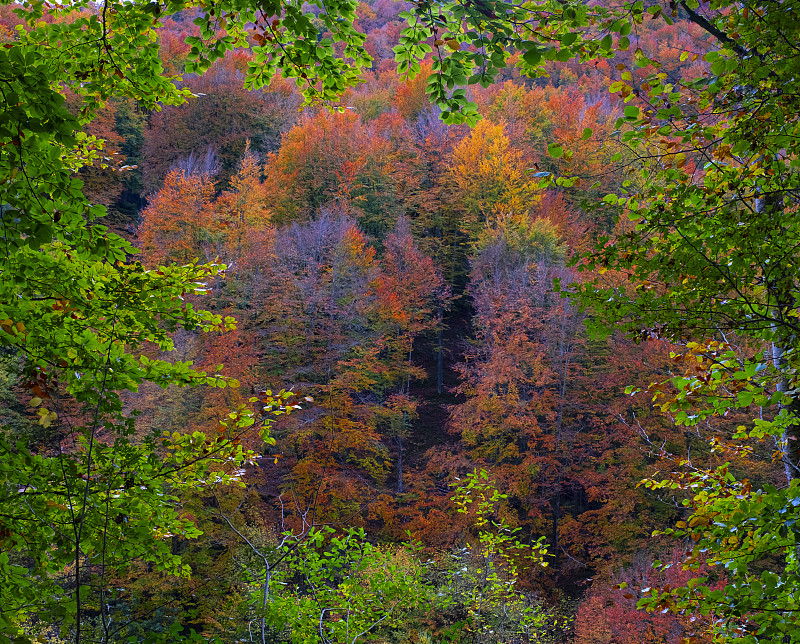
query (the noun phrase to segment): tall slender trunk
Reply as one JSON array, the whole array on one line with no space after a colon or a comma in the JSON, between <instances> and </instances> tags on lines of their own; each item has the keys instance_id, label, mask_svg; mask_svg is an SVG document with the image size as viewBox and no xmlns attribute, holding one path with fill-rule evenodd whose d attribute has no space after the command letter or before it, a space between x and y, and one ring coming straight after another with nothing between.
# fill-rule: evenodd
<instances>
[{"instance_id":1,"label":"tall slender trunk","mask_svg":"<svg viewBox=\"0 0 800 644\"><path fill-rule=\"evenodd\" d=\"M559 557L559 533L558 533L560 517L560 489L557 489L554 497L551 501L551 505L553 517L552 526L552 544L553 566L557 570L560 564Z\"/></svg>"},{"instance_id":2,"label":"tall slender trunk","mask_svg":"<svg viewBox=\"0 0 800 644\"><path fill-rule=\"evenodd\" d=\"M440 303L437 310L438 329L437 330L437 394L441 394L443 387L443 307Z\"/></svg>"},{"instance_id":3,"label":"tall slender trunk","mask_svg":"<svg viewBox=\"0 0 800 644\"><path fill-rule=\"evenodd\" d=\"M767 279L767 302L775 312L772 328L774 335L771 345L773 365L780 375L776 388L779 393L788 393L790 388L786 373L786 352L792 344L792 334L787 331L791 327L787 324L797 305L793 294L794 278L792 274L787 274L785 269ZM793 480L800 478L800 401L795 398L787 404L781 404L781 409L786 411L792 420L785 428L779 443L787 484L791 484ZM755 212L762 213L769 210L777 217L783 215L784 200L778 195L774 194L757 198L755 202ZM771 241L771 235L767 235L767 242Z\"/></svg>"},{"instance_id":4,"label":"tall slender trunk","mask_svg":"<svg viewBox=\"0 0 800 644\"><path fill-rule=\"evenodd\" d=\"M405 395L410 397L410 385L411 375L412 359L412 355L413 347L410 347L408 355L408 367L406 380L405 387Z\"/></svg>"},{"instance_id":5,"label":"tall slender trunk","mask_svg":"<svg viewBox=\"0 0 800 644\"><path fill-rule=\"evenodd\" d=\"M786 428L780 439L780 447L787 484L791 484L794 479L800 478L800 422L796 420ZM784 356L787 349L772 342L772 356L773 364L779 372L783 371L786 365ZM800 401L793 399L790 403L780 406L796 419L800 418ZM789 390L789 383L784 375L778 382L776 388L778 392L786 394Z\"/></svg>"},{"instance_id":6,"label":"tall slender trunk","mask_svg":"<svg viewBox=\"0 0 800 644\"><path fill-rule=\"evenodd\" d=\"M403 479L403 441L402 436L398 435L395 440L397 445L398 453L398 458L397 463L398 468L397 489L397 493L400 494L404 492Z\"/></svg>"},{"instance_id":7,"label":"tall slender trunk","mask_svg":"<svg viewBox=\"0 0 800 644\"><path fill-rule=\"evenodd\" d=\"M562 318L560 328L560 339L558 348L559 356L559 398L556 422L555 444L556 452L560 447L561 438L563 423L563 417L568 383L570 356L569 348L567 344L566 319L566 310L562 310Z\"/></svg>"}]
</instances>

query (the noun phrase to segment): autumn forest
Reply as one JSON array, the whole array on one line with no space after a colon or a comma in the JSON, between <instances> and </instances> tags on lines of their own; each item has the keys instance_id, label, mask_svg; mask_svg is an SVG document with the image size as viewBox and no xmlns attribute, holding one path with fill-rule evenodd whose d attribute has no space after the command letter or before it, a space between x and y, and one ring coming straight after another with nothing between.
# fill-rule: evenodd
<instances>
[{"instance_id":1,"label":"autumn forest","mask_svg":"<svg viewBox=\"0 0 800 644\"><path fill-rule=\"evenodd\" d=\"M35 126L38 107L27 108L23 128L2 125L3 237L13 241L0 276L9 287L0 316L0 586L0 642L213 642L658 644L792 641L800 598L782 585L796 565L792 419L797 311L792 270L769 274L770 260L790 267L797 253L792 223L775 233L763 212L796 211L794 145L772 138L798 122L791 105L729 65L766 32L732 24L763 24L742 13L743 4L654 3L628 25L587 24L578 42L567 12L553 52L508 48L505 63L452 99L482 118L455 118L428 83L446 68L435 52L480 51L463 38L423 32L417 63L404 65L399 48L423 3L361 0L340 23L327 23L324 3L302 8L321 40L350 20L370 60L332 101L301 91L304 71L253 84L257 52L279 29L300 29L285 15L243 32L249 45L205 58L201 44L234 32L212 3L189 3L173 13L140 2L156 65L180 101L152 90L145 62L115 63L120 46L63 65L68 77L49 80L59 117ZM106 28L106 12L137 5L89 4L73 13L44 3L35 24L14 4L0 6L1 70L13 68L16 45L43 33L65 45L69 28ZM58 187L30 192L54 195L28 230L16 179L47 187L51 172L80 187L86 202L71 224ZM60 120L75 125L27 153L34 159L62 149L55 167L25 160L25 146ZM746 128L748 90L773 110ZM344 26L330 56L358 61ZM472 1L490 30L502 3ZM105 77L137 90L103 90ZM4 76L8 120L16 116Z\"/></svg>"}]
</instances>

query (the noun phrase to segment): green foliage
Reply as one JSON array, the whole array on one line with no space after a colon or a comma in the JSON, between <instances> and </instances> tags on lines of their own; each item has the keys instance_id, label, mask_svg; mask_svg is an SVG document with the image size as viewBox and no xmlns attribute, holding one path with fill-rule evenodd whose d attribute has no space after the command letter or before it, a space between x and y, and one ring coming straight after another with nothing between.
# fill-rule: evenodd
<instances>
[{"instance_id":1,"label":"green foliage","mask_svg":"<svg viewBox=\"0 0 800 644\"><path fill-rule=\"evenodd\" d=\"M111 209L110 217L115 210L122 221L133 221L138 213L139 202L135 196L141 195L143 189L141 164L142 148L144 140L144 127L145 115L131 99L121 99L116 101L115 131L123 138L123 142L120 146L120 154L125 158L127 167L122 175L122 181L126 191Z\"/></svg>"},{"instance_id":2,"label":"green foliage","mask_svg":"<svg viewBox=\"0 0 800 644\"><path fill-rule=\"evenodd\" d=\"M475 634L477 641L493 641L489 636L496 630L509 634L530 636L549 625L550 616L537 605L529 602L523 593L516 588L520 564L547 566L544 537L526 544L520 541L520 527L512 528L502 514L502 506L508 495L499 492L485 468L468 474L463 483L458 483L453 500L458 513L473 515L473 527L477 533L477 543L466 546L460 555L456 556L455 568L452 573L452 588L457 591L447 599L463 602L468 614L467 630Z\"/></svg>"},{"instance_id":3,"label":"green foliage","mask_svg":"<svg viewBox=\"0 0 800 644\"><path fill-rule=\"evenodd\" d=\"M424 568L416 559L417 548L410 546L396 548L375 546L368 541L363 529L350 528L340 535L331 527L313 528L298 540L290 539L284 546L282 557L284 569L273 577L273 583L283 587L276 591L267 608L267 621L278 630L289 629L292 644L313 644L320 641L332 641L352 644L373 637L375 631L399 626L410 611L425 606L430 600L430 588L423 578Z\"/></svg>"},{"instance_id":4,"label":"green foliage","mask_svg":"<svg viewBox=\"0 0 800 644\"><path fill-rule=\"evenodd\" d=\"M693 497L683 502L690 512L689 518L663 533L684 541L690 540L691 546L682 566L698 570L702 564L717 567L724 583L714 583L707 577L698 577L683 587L651 588L639 602L639 606L651 611L695 614L712 620L712 631L723 641L730 639L746 642L776 642L795 641L800 634L800 624L797 619L799 589L797 581L797 521L800 490L796 478L788 487L781 489L768 485L753 491L748 481L737 481L726 464L710 472L697 473L667 487L674 489L689 489ZM657 489L662 482L653 481L647 484Z\"/></svg>"},{"instance_id":5,"label":"green foliage","mask_svg":"<svg viewBox=\"0 0 800 644\"><path fill-rule=\"evenodd\" d=\"M60 444L51 452L29 448L17 428L12 442L0 436L0 642L28 642L24 624L46 624L76 642L84 641L92 627L87 615L95 615L106 642L121 626L110 627L109 580L138 560L165 574L182 576L190 572L171 548L172 536L191 538L200 534L193 522L179 515L179 497L184 489L237 480L240 467L254 455L243 450L235 438L256 420L247 408L232 412L229 437L209 438L200 433L134 441L134 415L124 411L120 391L136 391L142 383L224 387L239 383L195 369L191 363L149 358L147 349L172 350L174 330L205 331L231 329L234 320L195 308L191 300L205 292L206 283L220 274L224 266L191 264L149 270L129 259L137 249L93 222L105 209L87 203L74 172L99 154L90 140L77 136L81 125L112 93L130 96L146 106L180 101L185 93L157 73L161 67L151 43L153 17L146 6L127 4L108 6L102 17L84 12L53 23L37 22L43 6L37 3L22 11L31 21L30 29L18 31L18 40L0 49L0 74L4 103L0 118L0 154L3 180L0 184L0 303L0 345L6 355L17 355L21 363L19 381L31 393L30 410L42 428L58 432ZM71 115L54 88L70 84L82 101L80 119ZM62 42L71 42L73 57L62 59ZM279 397L275 407L268 401L265 413L286 410ZM94 53L99 42L109 58L99 61Z\"/></svg>"},{"instance_id":6,"label":"green foliage","mask_svg":"<svg viewBox=\"0 0 800 644\"><path fill-rule=\"evenodd\" d=\"M725 586L712 589L698 581L679 589L654 590L642 603L650 610L686 611L715 616L714 628L718 638L749 642L782 642L797 639L795 493L800 465L797 387L798 326L798 200L798 60L794 44L800 36L796 1L777 9L766 1L744 6L723 0L710 3L708 13L698 14L698 3L679 3L690 19L716 40L705 57L711 72L695 80L675 81L638 49L633 60L641 73L646 100L639 103L630 76L610 86L628 104L617 124L622 140L644 159L657 149L658 165L643 163L622 195L607 195L603 204L619 214L618 235L601 238L593 252L584 256L583 270L594 274L576 290L582 302L596 310L595 329L605 332L616 325L638 340L654 336L688 344L688 353L675 359L694 363L685 374L650 388L678 425L694 426L736 410L759 406L758 417L735 433L731 444L714 437L713 448L738 458L752 454L754 442L773 441L789 487L761 486L736 478L728 466L708 470L687 459L678 461L679 470L647 482L650 487L685 490L688 518L671 534L693 540L685 565L696 566L702 557L725 568ZM674 396L662 395L670 385L678 391Z\"/></svg>"},{"instance_id":7,"label":"green foliage","mask_svg":"<svg viewBox=\"0 0 800 644\"><path fill-rule=\"evenodd\" d=\"M688 543L682 566L696 571L707 565L716 567L723 582L699 576L684 587L650 589L638 604L647 610L695 614L711 622L713 632L722 638L735 637L748 641L780 642L798 637L800 625L794 615L799 590L796 583L797 556L798 478L791 478L788 487L779 488L768 483L758 487L752 481L735 477L734 468L727 462L715 468L700 468L688 458L676 460L677 470L666 476L655 476L642 482L648 489L682 495L688 518L677 522L676 527L659 532ZM793 420L787 408L778 405L788 399L784 393L771 389L776 373L761 362L743 361L727 343L712 341L702 343L688 342L686 354L671 353L675 363L691 365L691 373L672 377L667 383L655 383L649 387L662 411L671 413L676 424L692 427L737 410L747 410L755 405L763 410L780 409L773 418L758 417L748 426L738 426L729 442L716 435L709 440L711 451L736 460L751 458L757 445L766 441L780 446L773 454L773 461L781 458L780 442L792 428Z\"/></svg>"},{"instance_id":8,"label":"green foliage","mask_svg":"<svg viewBox=\"0 0 800 644\"><path fill-rule=\"evenodd\" d=\"M21 372L25 364L21 357L13 353L3 351L0 355L0 421L7 435L12 442L24 439L38 446L48 444L53 438L51 429L40 426L31 416L28 409L19 399L18 393L20 385L23 381Z\"/></svg>"},{"instance_id":9,"label":"green foliage","mask_svg":"<svg viewBox=\"0 0 800 644\"><path fill-rule=\"evenodd\" d=\"M22 443L12 446L0 437L0 507L3 511L0 526L3 548L0 558L2 570L0 625L3 633L20 635L22 625L28 621L60 626L64 636L70 626L80 631L78 621L86 618L80 611L100 612L106 632L112 619L108 581L138 561L168 575L189 576L190 570L173 551L172 538L193 539L201 534L192 520L179 514L181 494L216 485L240 484L242 466L258 457L254 453L244 451L238 441L222 437L210 439L200 432L185 434L165 432L159 441L153 436L138 445L131 442L127 435L131 426L115 427L107 420L104 430L120 433L112 443L98 441L94 435L77 435L75 453L49 457L30 452ZM227 425L234 437L254 423L253 413L244 408L231 413ZM278 414L287 412L284 393L267 403L268 412ZM70 578L72 569L76 570L74 576L77 598L63 588L62 577ZM25 556L25 565L14 565L12 557L17 552ZM269 442L268 421L262 430L263 438ZM158 442L166 455L155 449Z\"/></svg>"}]
</instances>

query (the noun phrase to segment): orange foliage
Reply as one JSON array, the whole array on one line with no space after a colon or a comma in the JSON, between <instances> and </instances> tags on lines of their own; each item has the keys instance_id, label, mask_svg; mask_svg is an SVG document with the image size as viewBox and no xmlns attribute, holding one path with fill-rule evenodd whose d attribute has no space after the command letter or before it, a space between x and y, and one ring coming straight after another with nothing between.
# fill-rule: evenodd
<instances>
[{"instance_id":1,"label":"orange foliage","mask_svg":"<svg viewBox=\"0 0 800 644\"><path fill-rule=\"evenodd\" d=\"M357 185L357 178L365 163L364 151L368 144L368 133L355 114L348 112L337 114L322 112L312 118L308 116L285 136L280 151L269 159L266 170L267 176L266 181L272 221L277 225L293 221L306 221L327 204L339 202L346 206L353 191Z\"/></svg>"},{"instance_id":2,"label":"orange foliage","mask_svg":"<svg viewBox=\"0 0 800 644\"><path fill-rule=\"evenodd\" d=\"M175 169L168 174L163 188L151 197L149 205L144 209L138 235L139 242L145 263L150 266L168 263L188 263L198 258L207 261L208 238L213 221L211 203L213 188L209 177L204 174L187 174L183 170Z\"/></svg>"},{"instance_id":3,"label":"orange foliage","mask_svg":"<svg viewBox=\"0 0 800 644\"><path fill-rule=\"evenodd\" d=\"M465 212L462 225L466 230L477 230L478 224L484 222L494 213L527 213L536 200L536 184L526 172L527 167L518 151L511 147L509 138L505 135L502 125L495 125L483 119L454 150L450 177L457 206Z\"/></svg>"},{"instance_id":4,"label":"orange foliage","mask_svg":"<svg viewBox=\"0 0 800 644\"><path fill-rule=\"evenodd\" d=\"M431 63L428 61L421 64L421 71L415 78L406 80L403 84L398 87L395 96L394 103L400 115L405 119L409 121L413 120L427 107L431 105L428 96L425 92L427 85L428 78L431 72Z\"/></svg>"},{"instance_id":5,"label":"orange foliage","mask_svg":"<svg viewBox=\"0 0 800 644\"><path fill-rule=\"evenodd\" d=\"M250 149L249 140L235 175L231 178L228 189L222 192L215 202L215 222L214 227L220 231L219 249L218 254L225 258L226 263L230 264L251 253L258 233L269 227L269 219L266 207L267 196L265 188L259 179L263 168Z\"/></svg>"}]
</instances>

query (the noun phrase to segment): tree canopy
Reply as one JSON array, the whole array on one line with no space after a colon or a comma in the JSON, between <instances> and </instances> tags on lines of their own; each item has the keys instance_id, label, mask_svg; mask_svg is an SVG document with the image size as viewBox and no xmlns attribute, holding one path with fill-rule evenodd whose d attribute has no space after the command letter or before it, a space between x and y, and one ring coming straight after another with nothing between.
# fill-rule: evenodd
<instances>
[{"instance_id":1,"label":"tree canopy","mask_svg":"<svg viewBox=\"0 0 800 644\"><path fill-rule=\"evenodd\" d=\"M615 133L628 148L617 160L637 170L625 182L625 192L608 196L595 207L618 219L623 232L575 262L597 276L572 289L600 331L619 324L631 336L700 340L687 351L706 365L668 383L678 390L662 403L681 425L755 404L768 410L766 416L742 429L737 440L773 438L787 477L787 489L754 489L725 470L675 477L669 485L689 490L692 518L677 530L694 538L694 562L702 549L727 568L730 582L722 589L702 585L656 593L645 602L651 607L722 615L714 629L752 642L797 637L797 489L800 479L800 432L795 401L798 343L797 208L800 125L800 7L796 1L624 3L618 4L549 0L515 3L487 0L445 2L417 1L401 16L408 22L394 47L399 72L412 79L430 61L426 92L446 123L476 123L479 115L468 86L489 86L505 66L515 64L529 77L545 74L545 61L597 61L619 55L621 79L610 87L626 103ZM236 409L218 436L169 434L131 442L133 420L118 392L136 390L142 383L225 386L236 383L183 362L152 357L154 350L170 351L175 329L214 331L233 327L233 319L198 308L199 297L224 266L189 264L150 268L135 260L136 249L96 221L106 210L88 201L77 171L102 158L102 142L81 131L112 96L129 97L148 110L179 104L192 96L163 66L158 54L156 29L165 18L182 11L192 15L200 34L189 36L188 73L202 73L230 50L249 46L254 54L242 79L248 89L266 85L279 73L297 84L306 104L336 106L337 97L357 84L371 60L356 24L355 0L268 2L49 2L37 0L15 8L27 23L0 47L0 249L0 347L25 357L24 377L42 428L61 418L70 431L49 453L32 453L26 445L0 442L0 642L27 641L22 626L35 604L38 620L63 623L80 643L84 605L97 606L105 642L111 628L103 614L108 572L137 557L162 570L181 575L181 563L160 538L164 533L194 535L194 524L176 513L165 490L206 484L210 479L234 482L241 462L254 457L236 443L237 429L256 422L252 410ZM636 46L637 29L646 20L671 20L680 15L706 32L697 54L710 63L710 73L689 81L674 77ZM533 172L540 185L576 186L575 177ZM286 411L284 396L257 401L266 414ZM51 581L55 573L72 576L71 591L65 595ZM761 573L758 563L779 553L779 571ZM551 141L551 158L571 157L572 150ZM529 190L510 155L516 169L501 173ZM16 551L33 561L27 568L10 561ZM65 93L77 96L78 109L67 109ZM747 345L746 356L729 349L737 341ZM745 534L730 541L734 526ZM157 444L170 454L156 456Z\"/></svg>"}]
</instances>

